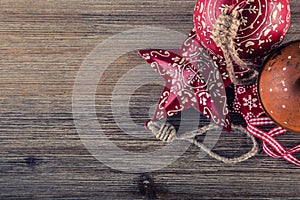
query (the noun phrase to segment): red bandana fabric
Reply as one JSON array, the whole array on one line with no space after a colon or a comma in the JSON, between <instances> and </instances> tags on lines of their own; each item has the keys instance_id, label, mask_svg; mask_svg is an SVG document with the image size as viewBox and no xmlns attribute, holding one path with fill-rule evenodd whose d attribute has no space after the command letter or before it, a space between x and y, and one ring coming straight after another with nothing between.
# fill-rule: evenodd
<instances>
[{"instance_id":1,"label":"red bandana fabric","mask_svg":"<svg viewBox=\"0 0 300 200\"><path fill-rule=\"evenodd\" d=\"M286 133L288 131L278 126L266 116L265 112L261 105L259 98L256 84L249 86L234 86L235 96L232 108L228 111L227 104L227 98L223 87L228 87L231 83L226 70L226 66L224 59L208 54L203 48L198 40L194 28L179 50L164 50L160 49L152 50L140 50L139 53L151 66L156 72L166 80L166 84L159 100L153 116L151 120L160 120L170 117L188 108L193 107L213 121L216 124L224 128L225 130L230 131L230 127L229 112L241 114L247 124L247 130L255 137L263 141L263 149L266 154L274 158L281 158L297 166L300 166L300 161L293 155L300 151L300 144L290 149L286 149L280 142L276 140L276 136ZM236 75L239 78L248 72L235 65ZM269 131L262 130L261 127L272 125L276 126ZM217 97L218 101L214 101Z\"/></svg>"}]
</instances>

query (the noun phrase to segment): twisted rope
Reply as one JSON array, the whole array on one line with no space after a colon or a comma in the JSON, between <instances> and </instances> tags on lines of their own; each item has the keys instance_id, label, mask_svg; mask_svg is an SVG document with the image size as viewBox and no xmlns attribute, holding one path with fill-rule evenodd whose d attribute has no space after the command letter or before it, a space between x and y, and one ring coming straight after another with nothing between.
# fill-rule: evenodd
<instances>
[{"instance_id":1,"label":"twisted rope","mask_svg":"<svg viewBox=\"0 0 300 200\"><path fill-rule=\"evenodd\" d=\"M219 127L210 124L190 133L186 133L181 136L177 136L177 133L175 127L170 124L155 121L151 121L147 124L147 128L152 131L152 132L156 137L158 139L166 142L170 142L174 140L175 139L184 140L188 141L198 147L205 152L211 157L224 163L238 163L246 160L256 155L258 151L258 145L255 139L255 137L248 133L243 127L239 126L231 126L235 129L241 132L244 132L251 140L253 144L252 149L248 152L238 157L234 158L230 158L223 156L221 156L214 152L202 143L197 140L196 137L204 134L208 131L211 130L216 129Z\"/></svg>"},{"instance_id":2,"label":"twisted rope","mask_svg":"<svg viewBox=\"0 0 300 200\"><path fill-rule=\"evenodd\" d=\"M212 38L216 44L223 52L224 58L226 62L227 69L229 77L234 84L241 85L249 85L256 81L258 74L254 67L253 68L251 63L247 63L240 59L236 49L234 40L236 39L237 33L241 23L239 19L239 9L245 5L247 1L243 1L238 4L231 7L228 7L224 9L216 21L214 28L212 32ZM248 70L251 70L252 74L247 77L240 79L236 78L234 70L233 61L238 65Z\"/></svg>"}]
</instances>

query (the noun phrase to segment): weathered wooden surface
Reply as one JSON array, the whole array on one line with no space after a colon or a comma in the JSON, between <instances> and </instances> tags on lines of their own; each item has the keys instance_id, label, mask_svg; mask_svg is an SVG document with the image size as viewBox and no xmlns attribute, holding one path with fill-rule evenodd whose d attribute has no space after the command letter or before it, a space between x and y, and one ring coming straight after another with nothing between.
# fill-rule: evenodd
<instances>
[{"instance_id":1,"label":"weathered wooden surface","mask_svg":"<svg viewBox=\"0 0 300 200\"><path fill-rule=\"evenodd\" d=\"M44 1L0 0L0 150L0 199L171 199L198 199L219 198L238 199L242 198L265 199L269 198L300 199L300 169L280 160L269 158L263 152L247 161L233 165L223 164L208 157L198 158L198 148L192 146L178 160L166 167L146 175L121 172L104 165L92 156L82 143L77 133L72 114L72 92L76 75L83 61L96 46L110 36L117 33L144 25L165 28L187 33L192 26L192 15L194 0L158 1L116 0L112 1L96 0L70 0L58 1L54 0ZM108 137L121 147L133 151L154 150L162 145L153 139L141 140L126 136L115 123L110 106L110 99L114 85L121 76L134 66L145 63L133 52L129 52L110 65L98 87L96 97L97 113ZM154 103L157 99L162 87L154 86L144 92L142 87L135 92L131 100L131 115L136 123L141 124L148 116L148 101ZM221 153L226 151L230 156L248 148L242 145L246 140L237 134L223 134L215 150ZM292 0L292 26L288 34L287 40L299 39L300 1ZM284 143L290 145L300 142L299 135L291 135L283 137ZM144 179L149 181L148 187L145 187ZM139 74L140 77L148 74Z\"/></svg>"}]
</instances>

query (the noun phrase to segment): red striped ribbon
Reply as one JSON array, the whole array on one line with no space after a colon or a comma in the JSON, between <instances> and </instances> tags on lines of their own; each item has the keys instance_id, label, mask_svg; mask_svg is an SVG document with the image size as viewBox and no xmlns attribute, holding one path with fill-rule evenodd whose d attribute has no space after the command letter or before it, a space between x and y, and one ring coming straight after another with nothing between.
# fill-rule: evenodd
<instances>
[{"instance_id":1,"label":"red striped ribbon","mask_svg":"<svg viewBox=\"0 0 300 200\"><path fill-rule=\"evenodd\" d=\"M274 123L270 118L264 117L260 117L262 118L254 118L247 121L247 130L254 136L258 138L263 141L263 149L266 154L274 158L279 158L281 157L288 162L293 164L296 166L300 166L300 162L298 158L294 156L295 153L300 152L300 145L298 145L288 150L275 139L276 136L281 135L287 132L287 130L286 130L281 127L276 127L267 132L266 132L257 127L259 126L272 125L274 125Z\"/></svg>"}]
</instances>

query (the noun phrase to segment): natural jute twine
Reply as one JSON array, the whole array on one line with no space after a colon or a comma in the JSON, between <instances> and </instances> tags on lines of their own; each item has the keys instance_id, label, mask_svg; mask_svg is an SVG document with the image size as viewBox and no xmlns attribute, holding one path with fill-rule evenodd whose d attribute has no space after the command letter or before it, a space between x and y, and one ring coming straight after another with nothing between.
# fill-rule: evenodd
<instances>
[{"instance_id":1,"label":"natural jute twine","mask_svg":"<svg viewBox=\"0 0 300 200\"><path fill-rule=\"evenodd\" d=\"M246 160L252 157L257 154L258 150L258 145L254 137L246 131L243 127L239 126L232 126L232 128L244 133L250 138L253 144L252 148L249 152L242 155L238 157L232 158L221 156L215 153L201 142L197 141L196 136L199 136L205 134L205 133L210 130L217 129L220 127L213 125L208 125L201 128L197 130L187 133L184 134L180 136L177 135L177 132L174 126L168 123L165 123L157 121L150 121L147 125L148 129L152 131L152 132L156 137L156 138L165 142L171 142L175 139L188 141L197 146L213 158L214 158L225 163L238 163Z\"/></svg>"},{"instance_id":2,"label":"natural jute twine","mask_svg":"<svg viewBox=\"0 0 300 200\"><path fill-rule=\"evenodd\" d=\"M240 59L235 46L235 41L239 27L240 27L241 22L239 18L239 9L248 1L243 1L238 4L231 7L224 8L222 12L216 21L214 28L212 32L212 37L217 46L222 49L226 64L228 73L231 80L234 84L241 85L248 85L253 83L257 80L258 72L251 63L247 63ZM252 74L245 78L239 79L236 78L234 70L233 62L234 62L241 67L251 71Z\"/></svg>"}]
</instances>

